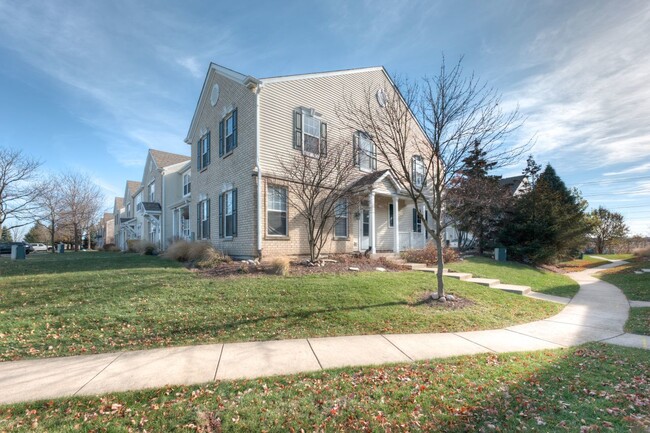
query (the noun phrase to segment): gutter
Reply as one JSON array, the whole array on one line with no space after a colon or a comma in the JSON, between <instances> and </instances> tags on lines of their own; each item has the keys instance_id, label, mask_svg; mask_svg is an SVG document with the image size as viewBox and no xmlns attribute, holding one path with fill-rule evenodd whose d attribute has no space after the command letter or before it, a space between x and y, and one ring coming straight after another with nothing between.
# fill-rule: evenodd
<instances>
[{"instance_id":1,"label":"gutter","mask_svg":"<svg viewBox=\"0 0 650 433\"><path fill-rule=\"evenodd\" d=\"M255 92L256 114L256 158L257 180L257 255L260 260L262 257L262 179L262 173L260 161L260 115L259 92L260 94L262 84L258 81Z\"/></svg>"}]
</instances>

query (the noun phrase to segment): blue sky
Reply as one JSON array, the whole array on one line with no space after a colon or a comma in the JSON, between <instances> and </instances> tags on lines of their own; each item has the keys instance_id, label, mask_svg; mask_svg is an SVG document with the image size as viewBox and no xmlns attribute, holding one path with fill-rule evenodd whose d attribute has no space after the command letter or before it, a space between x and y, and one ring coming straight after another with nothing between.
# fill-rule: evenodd
<instances>
[{"instance_id":1,"label":"blue sky","mask_svg":"<svg viewBox=\"0 0 650 433\"><path fill-rule=\"evenodd\" d=\"M379 65L384 65L390 73L416 79L436 73L442 53L452 60L465 55L464 65L503 93L505 105L518 106L527 119L520 137L537 136L533 153L538 162L552 164L568 185L580 188L592 207L603 205L624 214L634 233L650 234L650 5L645 1L532 1L510 0L476 1L303 1L259 2L109 0L86 2L61 1L0 0L0 146L16 147L44 161L47 171L85 170L104 190L109 204L114 196L123 194L125 179L140 180L147 147L187 154L190 147L183 143L210 60L249 75L261 77ZM525 161L502 174L519 174Z\"/></svg>"}]
</instances>

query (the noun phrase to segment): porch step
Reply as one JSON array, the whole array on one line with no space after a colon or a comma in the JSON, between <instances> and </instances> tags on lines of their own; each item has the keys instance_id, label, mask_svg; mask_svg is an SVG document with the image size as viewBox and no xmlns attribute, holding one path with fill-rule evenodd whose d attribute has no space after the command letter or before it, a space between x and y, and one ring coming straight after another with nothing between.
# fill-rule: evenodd
<instances>
[{"instance_id":1,"label":"porch step","mask_svg":"<svg viewBox=\"0 0 650 433\"><path fill-rule=\"evenodd\" d=\"M485 286L493 288L494 287L500 284L500 280L496 279L482 278L470 278L466 280L465 281Z\"/></svg>"},{"instance_id":2,"label":"porch step","mask_svg":"<svg viewBox=\"0 0 650 433\"><path fill-rule=\"evenodd\" d=\"M531 292L531 288L528 286L519 285L505 284L497 284L490 287L516 294L525 295Z\"/></svg>"}]
</instances>

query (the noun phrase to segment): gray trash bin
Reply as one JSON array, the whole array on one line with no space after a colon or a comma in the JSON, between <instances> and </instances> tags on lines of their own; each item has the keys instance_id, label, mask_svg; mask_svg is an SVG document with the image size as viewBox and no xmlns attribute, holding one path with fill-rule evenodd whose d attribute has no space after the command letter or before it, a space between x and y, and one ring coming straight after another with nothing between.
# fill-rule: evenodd
<instances>
[{"instance_id":1,"label":"gray trash bin","mask_svg":"<svg viewBox=\"0 0 650 433\"><path fill-rule=\"evenodd\" d=\"M506 248L495 248L494 252L494 256L496 261L506 261L507 259L507 257Z\"/></svg>"},{"instance_id":2,"label":"gray trash bin","mask_svg":"<svg viewBox=\"0 0 650 433\"><path fill-rule=\"evenodd\" d=\"M12 245L11 250L11 259L14 260L22 260L26 259L26 255L25 246L23 245Z\"/></svg>"},{"instance_id":3,"label":"gray trash bin","mask_svg":"<svg viewBox=\"0 0 650 433\"><path fill-rule=\"evenodd\" d=\"M64 253L65 249L65 245L61 243L57 247L57 253L62 254Z\"/></svg>"}]
</instances>

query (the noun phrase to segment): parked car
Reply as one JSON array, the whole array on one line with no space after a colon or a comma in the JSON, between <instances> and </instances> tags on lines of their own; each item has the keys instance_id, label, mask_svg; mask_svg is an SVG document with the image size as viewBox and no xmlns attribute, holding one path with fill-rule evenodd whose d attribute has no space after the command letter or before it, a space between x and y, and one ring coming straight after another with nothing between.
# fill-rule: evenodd
<instances>
[{"instance_id":1,"label":"parked car","mask_svg":"<svg viewBox=\"0 0 650 433\"><path fill-rule=\"evenodd\" d=\"M0 243L0 254L11 254L12 246L13 245L23 245L25 248L26 254L28 254L34 251L34 249L29 243L23 242L2 242L4 243Z\"/></svg>"},{"instance_id":2,"label":"parked car","mask_svg":"<svg viewBox=\"0 0 650 433\"><path fill-rule=\"evenodd\" d=\"M45 251L47 251L51 248L49 247L43 243L32 243L30 244L32 247L34 252Z\"/></svg>"}]
</instances>

